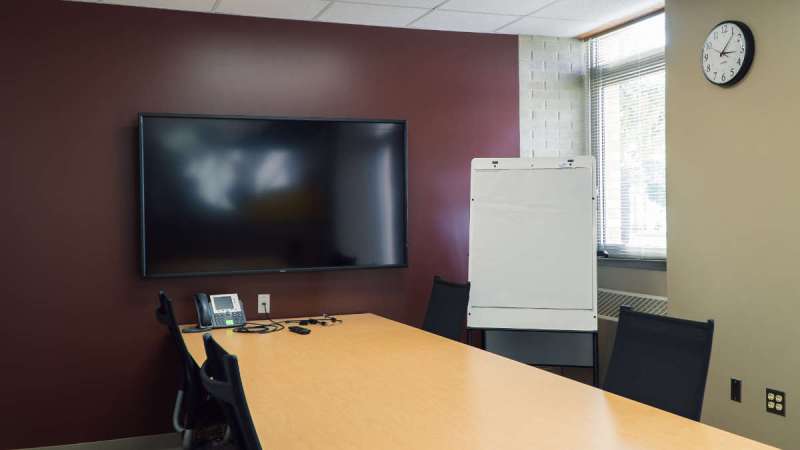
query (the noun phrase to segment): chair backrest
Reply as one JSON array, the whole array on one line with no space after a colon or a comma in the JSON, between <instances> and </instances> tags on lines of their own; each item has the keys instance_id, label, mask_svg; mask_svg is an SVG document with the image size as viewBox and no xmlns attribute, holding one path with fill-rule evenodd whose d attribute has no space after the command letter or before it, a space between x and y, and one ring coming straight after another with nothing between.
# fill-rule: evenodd
<instances>
[{"instance_id":1,"label":"chair backrest","mask_svg":"<svg viewBox=\"0 0 800 450\"><path fill-rule=\"evenodd\" d=\"M159 306L156 310L156 319L168 329L172 340L178 351L183 374L181 385L183 392L183 405L181 409L184 414L182 427L192 428L195 421L195 415L200 404L204 401L206 396L202 388L200 377L200 369L188 351L182 338L175 316L172 301L162 289L159 293Z\"/></svg>"},{"instance_id":2,"label":"chair backrest","mask_svg":"<svg viewBox=\"0 0 800 450\"><path fill-rule=\"evenodd\" d=\"M623 305L620 310L617 334L604 385L604 390L695 420L700 419L713 339L714 321L698 322L637 312Z\"/></svg>"},{"instance_id":3,"label":"chair backrest","mask_svg":"<svg viewBox=\"0 0 800 450\"><path fill-rule=\"evenodd\" d=\"M426 315L423 326L424 330L455 340L460 340L463 333L469 297L470 284L457 284L446 281L439 276L435 276Z\"/></svg>"},{"instance_id":4,"label":"chair backrest","mask_svg":"<svg viewBox=\"0 0 800 450\"><path fill-rule=\"evenodd\" d=\"M240 448L244 450L261 450L261 446L246 402L237 358L224 350L213 338L210 333L205 333L204 342L207 358L201 369L201 376L203 385L208 393L215 399L221 403L234 439Z\"/></svg>"}]
</instances>

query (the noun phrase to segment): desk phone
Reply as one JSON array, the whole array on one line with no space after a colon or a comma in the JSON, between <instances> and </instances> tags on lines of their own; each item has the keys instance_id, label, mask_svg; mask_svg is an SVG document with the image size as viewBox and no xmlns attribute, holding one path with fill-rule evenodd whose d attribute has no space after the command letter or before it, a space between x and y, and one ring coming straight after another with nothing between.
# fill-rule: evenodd
<instances>
[{"instance_id":1,"label":"desk phone","mask_svg":"<svg viewBox=\"0 0 800 450\"><path fill-rule=\"evenodd\" d=\"M194 296L198 319L198 327L202 329L207 328L222 328L243 326L246 322L246 318L237 293L228 294L208 295L204 293L199 293Z\"/></svg>"}]
</instances>

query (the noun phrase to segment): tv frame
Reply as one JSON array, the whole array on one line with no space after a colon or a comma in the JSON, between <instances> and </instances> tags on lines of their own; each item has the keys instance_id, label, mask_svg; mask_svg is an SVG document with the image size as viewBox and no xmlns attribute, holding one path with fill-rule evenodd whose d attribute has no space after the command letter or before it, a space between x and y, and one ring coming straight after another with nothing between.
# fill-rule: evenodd
<instances>
[{"instance_id":1,"label":"tv frame","mask_svg":"<svg viewBox=\"0 0 800 450\"><path fill-rule=\"evenodd\" d=\"M163 278L213 276L239 275L275 273L310 272L346 270L375 269L407 268L409 264L408 207L408 130L407 119L370 119L348 118L269 116L231 115L196 114L168 113L153 113L139 112L138 120L139 218L140 261L141 277L146 278ZM214 119L258 120L314 121L319 122L350 122L403 124L403 231L404 235L403 250L403 262L399 264L342 266L324 266L304 268L284 268L196 272L160 273L152 273L148 272L146 252L144 156L144 118L191 118Z\"/></svg>"}]
</instances>

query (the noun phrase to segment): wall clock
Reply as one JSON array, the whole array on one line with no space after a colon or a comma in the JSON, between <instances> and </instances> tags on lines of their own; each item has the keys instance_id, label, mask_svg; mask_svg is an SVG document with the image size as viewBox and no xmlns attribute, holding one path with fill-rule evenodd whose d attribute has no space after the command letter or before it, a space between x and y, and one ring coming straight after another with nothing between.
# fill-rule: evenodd
<instances>
[{"instance_id":1,"label":"wall clock","mask_svg":"<svg viewBox=\"0 0 800 450\"><path fill-rule=\"evenodd\" d=\"M737 21L723 21L714 27L708 35L702 50L702 69L705 77L709 82L721 86L732 86L741 80L749 70L755 54L755 47L753 35L749 27L744 23Z\"/></svg>"}]
</instances>

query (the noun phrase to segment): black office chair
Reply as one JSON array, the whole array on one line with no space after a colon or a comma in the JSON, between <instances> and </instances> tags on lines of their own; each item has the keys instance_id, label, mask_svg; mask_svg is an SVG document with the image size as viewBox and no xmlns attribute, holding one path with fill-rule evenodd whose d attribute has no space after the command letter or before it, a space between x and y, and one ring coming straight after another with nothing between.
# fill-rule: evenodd
<instances>
[{"instance_id":1,"label":"black office chair","mask_svg":"<svg viewBox=\"0 0 800 450\"><path fill-rule=\"evenodd\" d=\"M203 385L207 392L222 404L228 423L232 441L240 450L262 450L246 401L236 356L228 354L213 338L208 332L203 336L207 358L201 369L201 377Z\"/></svg>"},{"instance_id":2,"label":"black office chair","mask_svg":"<svg viewBox=\"0 0 800 450\"><path fill-rule=\"evenodd\" d=\"M426 315L423 325L424 330L455 340L460 341L463 332L469 297L470 283L459 284L446 281L438 276L434 276L433 285Z\"/></svg>"},{"instance_id":3,"label":"black office chair","mask_svg":"<svg viewBox=\"0 0 800 450\"><path fill-rule=\"evenodd\" d=\"M698 322L632 311L631 307L623 306L620 310L617 334L604 385L605 390L696 421L700 420L711 351L714 327L714 321Z\"/></svg>"},{"instance_id":4,"label":"black office chair","mask_svg":"<svg viewBox=\"0 0 800 450\"><path fill-rule=\"evenodd\" d=\"M204 439L213 440L215 436L224 433L224 418L219 406L215 401L211 400L202 385L199 368L186 347L176 320L171 300L163 290L159 292L159 306L156 310L156 317L159 322L166 326L179 353L182 375L173 412L173 426L176 431L182 434L182 448L192 448L197 440L196 430L203 428Z\"/></svg>"}]
</instances>

